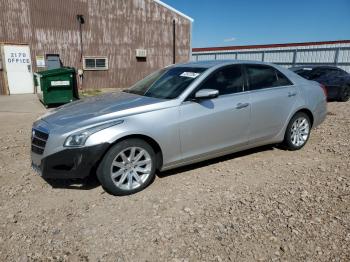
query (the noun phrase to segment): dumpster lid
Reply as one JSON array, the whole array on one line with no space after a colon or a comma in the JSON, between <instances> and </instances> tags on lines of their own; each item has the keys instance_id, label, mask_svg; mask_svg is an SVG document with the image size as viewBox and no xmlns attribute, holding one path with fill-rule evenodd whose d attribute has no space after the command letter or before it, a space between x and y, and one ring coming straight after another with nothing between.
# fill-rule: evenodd
<instances>
[{"instance_id":1,"label":"dumpster lid","mask_svg":"<svg viewBox=\"0 0 350 262\"><path fill-rule=\"evenodd\" d=\"M54 76L59 75L66 74L75 73L75 69L70 67L64 67L60 68L54 69L43 71L42 71L35 73L42 77Z\"/></svg>"}]
</instances>

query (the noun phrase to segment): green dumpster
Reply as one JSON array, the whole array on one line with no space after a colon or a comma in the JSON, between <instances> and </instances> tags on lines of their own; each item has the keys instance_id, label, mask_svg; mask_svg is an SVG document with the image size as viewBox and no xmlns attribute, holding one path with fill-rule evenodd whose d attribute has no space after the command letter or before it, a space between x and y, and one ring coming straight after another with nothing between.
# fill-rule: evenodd
<instances>
[{"instance_id":1,"label":"green dumpster","mask_svg":"<svg viewBox=\"0 0 350 262\"><path fill-rule=\"evenodd\" d=\"M59 68L40 72L34 74L34 81L36 88L38 97L45 106L48 106L54 104L63 104L68 103L74 100L79 99L76 80L76 73L74 68L66 67Z\"/></svg>"}]
</instances>

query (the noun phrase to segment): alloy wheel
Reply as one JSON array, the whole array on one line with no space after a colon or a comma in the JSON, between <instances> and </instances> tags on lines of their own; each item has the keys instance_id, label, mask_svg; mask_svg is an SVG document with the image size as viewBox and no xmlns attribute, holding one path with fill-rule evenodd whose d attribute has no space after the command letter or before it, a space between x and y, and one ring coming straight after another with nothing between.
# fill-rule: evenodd
<instances>
[{"instance_id":1,"label":"alloy wheel","mask_svg":"<svg viewBox=\"0 0 350 262\"><path fill-rule=\"evenodd\" d=\"M143 185L150 175L152 168L152 162L150 154L144 149L140 147L130 147L121 151L114 159L111 165L110 173L113 183L119 188L126 191L133 190Z\"/></svg>"},{"instance_id":2,"label":"alloy wheel","mask_svg":"<svg viewBox=\"0 0 350 262\"><path fill-rule=\"evenodd\" d=\"M296 119L292 125L291 130L291 141L293 145L298 147L303 146L306 142L309 136L310 130L310 128L308 120L304 117L300 117Z\"/></svg>"}]
</instances>

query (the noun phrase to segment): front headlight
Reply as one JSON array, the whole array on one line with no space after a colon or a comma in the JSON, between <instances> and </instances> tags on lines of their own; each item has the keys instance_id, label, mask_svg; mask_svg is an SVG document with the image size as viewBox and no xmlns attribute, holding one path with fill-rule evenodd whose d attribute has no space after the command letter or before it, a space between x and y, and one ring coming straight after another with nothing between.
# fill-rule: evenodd
<instances>
[{"instance_id":1,"label":"front headlight","mask_svg":"<svg viewBox=\"0 0 350 262\"><path fill-rule=\"evenodd\" d=\"M108 128L112 126L118 125L124 122L123 120L117 120L119 121L114 121L110 122L100 125L89 128L76 133L72 134L68 136L64 143L64 147L79 147L84 146L86 141L91 135L104 129Z\"/></svg>"},{"instance_id":2,"label":"front headlight","mask_svg":"<svg viewBox=\"0 0 350 262\"><path fill-rule=\"evenodd\" d=\"M84 145L86 141L89 136L90 135L86 132L83 133L70 135L66 140L64 144L65 147L77 147L82 146Z\"/></svg>"}]
</instances>

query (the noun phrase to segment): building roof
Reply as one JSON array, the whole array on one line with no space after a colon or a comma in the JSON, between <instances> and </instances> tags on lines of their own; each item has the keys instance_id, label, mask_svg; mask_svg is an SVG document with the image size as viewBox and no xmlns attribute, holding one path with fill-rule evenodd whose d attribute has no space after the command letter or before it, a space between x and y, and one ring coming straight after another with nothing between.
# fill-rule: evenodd
<instances>
[{"instance_id":1,"label":"building roof","mask_svg":"<svg viewBox=\"0 0 350 262\"><path fill-rule=\"evenodd\" d=\"M176 9L163 2L159 0L152 0L155 2L161 5L170 10L187 19L191 22L195 21L194 20L194 19L188 16Z\"/></svg>"},{"instance_id":2,"label":"building roof","mask_svg":"<svg viewBox=\"0 0 350 262\"><path fill-rule=\"evenodd\" d=\"M271 48L290 47L307 46L320 45L339 44L350 43L350 40L340 40L336 41L332 41L314 42L308 42L294 43L274 44L256 45L236 46L216 47L197 48L193 48L192 51L195 52L200 52L221 51L239 50L246 49Z\"/></svg>"},{"instance_id":3,"label":"building roof","mask_svg":"<svg viewBox=\"0 0 350 262\"><path fill-rule=\"evenodd\" d=\"M227 60L214 60L198 61L194 61L178 64L172 66L177 67L195 67L206 68L210 68L221 65L241 64L259 64L270 65L271 63L259 61L243 60L234 60L231 59Z\"/></svg>"},{"instance_id":4,"label":"building roof","mask_svg":"<svg viewBox=\"0 0 350 262\"><path fill-rule=\"evenodd\" d=\"M174 67L193 67L206 68L210 68L219 65L234 62L239 61L237 60L210 60L206 61L193 61L177 64L174 65Z\"/></svg>"}]
</instances>

